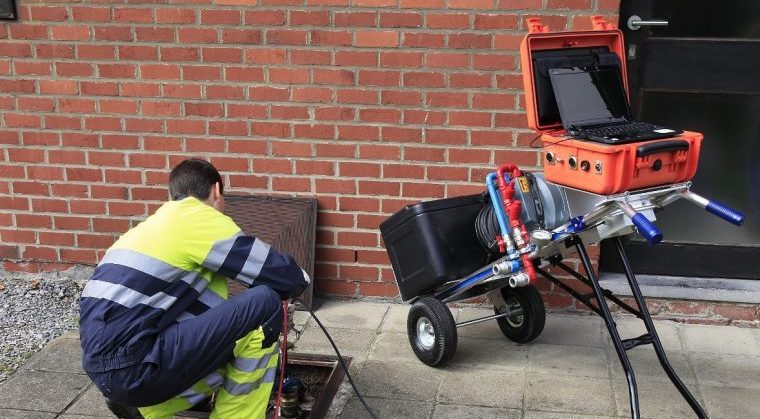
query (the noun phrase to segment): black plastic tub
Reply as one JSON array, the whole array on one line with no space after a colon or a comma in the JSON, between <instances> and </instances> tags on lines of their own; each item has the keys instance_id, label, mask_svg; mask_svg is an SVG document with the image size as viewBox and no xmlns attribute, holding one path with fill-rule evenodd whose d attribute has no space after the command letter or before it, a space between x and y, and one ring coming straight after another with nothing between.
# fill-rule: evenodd
<instances>
[{"instance_id":1,"label":"black plastic tub","mask_svg":"<svg viewBox=\"0 0 760 419\"><path fill-rule=\"evenodd\" d=\"M431 292L444 283L461 278L488 263L489 255L478 239L475 232L475 220L480 209L486 204L488 197L484 194L477 194L424 202L418 204L406 206L381 224L380 229L392 266L402 299L406 301Z\"/></svg>"}]
</instances>

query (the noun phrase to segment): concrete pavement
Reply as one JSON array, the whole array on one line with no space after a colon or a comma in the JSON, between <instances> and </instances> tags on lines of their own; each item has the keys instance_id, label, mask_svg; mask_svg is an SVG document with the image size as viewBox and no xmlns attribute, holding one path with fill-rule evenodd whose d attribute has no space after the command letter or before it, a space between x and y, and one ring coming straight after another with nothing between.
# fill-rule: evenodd
<instances>
[{"instance_id":1,"label":"concrete pavement","mask_svg":"<svg viewBox=\"0 0 760 419\"><path fill-rule=\"evenodd\" d=\"M493 321L460 328L458 351L445 368L430 368L418 361L410 349L406 332L406 317L409 306L383 302L327 300L316 312L344 354L353 357L352 371L362 393L380 418L462 418L557 419L630 417L627 387L622 370L601 319L595 316L548 314L545 330L535 341L525 345L515 344L505 339ZM760 418L760 330L721 326L688 325L657 321L656 325L672 365L712 418ZM0 386L0 418L61 419L112 418L100 396L80 367L81 350L75 333L69 333L50 343ZM647 418L688 418L695 417L661 369L651 347L643 346L629 351L638 382L642 415ZM296 322L302 332L295 342L296 352L334 354L326 338L306 313L297 313ZM336 419L367 418L366 412L344 383L329 415ZM619 317L617 321L624 337L639 336L644 326L633 317ZM491 314L490 310L477 307L453 308L457 322Z\"/></svg>"}]
</instances>

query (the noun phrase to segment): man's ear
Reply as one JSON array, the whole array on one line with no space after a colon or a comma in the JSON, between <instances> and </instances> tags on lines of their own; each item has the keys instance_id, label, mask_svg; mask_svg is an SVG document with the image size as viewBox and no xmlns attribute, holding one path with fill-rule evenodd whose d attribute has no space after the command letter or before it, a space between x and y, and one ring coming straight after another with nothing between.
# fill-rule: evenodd
<instances>
[{"instance_id":1,"label":"man's ear","mask_svg":"<svg viewBox=\"0 0 760 419\"><path fill-rule=\"evenodd\" d=\"M215 182L213 186L212 192L216 201L220 199L222 195L221 190L221 186L219 182Z\"/></svg>"}]
</instances>

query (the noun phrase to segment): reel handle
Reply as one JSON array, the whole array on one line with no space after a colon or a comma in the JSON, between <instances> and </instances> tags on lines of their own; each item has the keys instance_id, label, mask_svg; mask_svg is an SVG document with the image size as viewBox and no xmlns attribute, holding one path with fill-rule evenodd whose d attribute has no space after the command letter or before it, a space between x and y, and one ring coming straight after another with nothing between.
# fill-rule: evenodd
<instances>
[{"instance_id":1,"label":"reel handle","mask_svg":"<svg viewBox=\"0 0 760 419\"><path fill-rule=\"evenodd\" d=\"M632 221L637 228L640 234L652 245L659 243L663 237L662 233L657 226L652 223L644 214L639 213L630 205L626 203L618 201L617 204L622 210Z\"/></svg>"},{"instance_id":2,"label":"reel handle","mask_svg":"<svg viewBox=\"0 0 760 419\"><path fill-rule=\"evenodd\" d=\"M737 226L741 226L743 223L745 218L744 214L729 207L717 201L710 200L705 207L706 210L712 214L721 218Z\"/></svg>"}]
</instances>

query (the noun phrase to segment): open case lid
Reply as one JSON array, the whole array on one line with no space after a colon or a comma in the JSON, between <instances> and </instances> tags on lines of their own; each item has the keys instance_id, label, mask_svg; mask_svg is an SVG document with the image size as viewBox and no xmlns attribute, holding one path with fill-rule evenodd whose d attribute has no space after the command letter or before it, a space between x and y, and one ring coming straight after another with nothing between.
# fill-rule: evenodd
<instances>
[{"instance_id":1,"label":"open case lid","mask_svg":"<svg viewBox=\"0 0 760 419\"><path fill-rule=\"evenodd\" d=\"M596 66L614 66L618 68L626 91L628 93L625 47L622 33L615 24L609 23L599 16L591 16L593 30L562 32L549 32L549 28L541 23L539 18L528 18L526 21L529 31L521 43L521 66L523 74L525 97L525 104L529 127L538 131L561 129L562 125L556 105L548 74L548 68L566 68Z\"/></svg>"}]
</instances>

